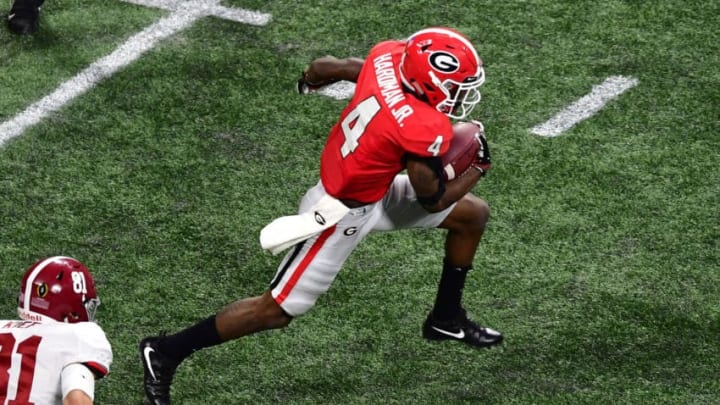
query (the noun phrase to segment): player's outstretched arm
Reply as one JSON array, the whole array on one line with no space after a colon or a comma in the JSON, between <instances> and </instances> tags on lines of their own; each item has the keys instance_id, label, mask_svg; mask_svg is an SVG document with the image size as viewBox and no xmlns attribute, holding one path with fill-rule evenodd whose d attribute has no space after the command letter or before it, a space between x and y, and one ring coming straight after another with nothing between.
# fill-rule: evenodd
<instances>
[{"instance_id":1,"label":"player's outstretched arm","mask_svg":"<svg viewBox=\"0 0 720 405\"><path fill-rule=\"evenodd\" d=\"M301 93L307 93L315 91L322 87L342 80L356 82L365 60L353 57L340 59L333 56L325 56L316 59L311 62L298 81L298 91Z\"/></svg>"}]
</instances>

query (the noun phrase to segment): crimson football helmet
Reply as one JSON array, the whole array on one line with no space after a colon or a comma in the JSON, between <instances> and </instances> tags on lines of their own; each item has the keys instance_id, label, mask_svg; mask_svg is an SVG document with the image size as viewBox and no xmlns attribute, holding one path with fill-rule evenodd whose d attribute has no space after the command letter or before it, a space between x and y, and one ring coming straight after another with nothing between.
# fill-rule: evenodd
<instances>
[{"instance_id":1,"label":"crimson football helmet","mask_svg":"<svg viewBox=\"0 0 720 405\"><path fill-rule=\"evenodd\" d=\"M403 83L413 89L418 95L427 99L428 103L451 118L462 119L466 117L480 100L481 96L478 89L485 81L483 63L470 41L462 34L449 28L433 27L416 32L407 40L399 71Z\"/></svg>"},{"instance_id":2,"label":"crimson football helmet","mask_svg":"<svg viewBox=\"0 0 720 405\"><path fill-rule=\"evenodd\" d=\"M93 278L88 269L79 261L69 257L55 256L39 260L28 269L22 279L20 292L18 298L18 314L23 320L38 321L47 321L51 320L70 323L94 321L96 309L100 304Z\"/></svg>"}]
</instances>

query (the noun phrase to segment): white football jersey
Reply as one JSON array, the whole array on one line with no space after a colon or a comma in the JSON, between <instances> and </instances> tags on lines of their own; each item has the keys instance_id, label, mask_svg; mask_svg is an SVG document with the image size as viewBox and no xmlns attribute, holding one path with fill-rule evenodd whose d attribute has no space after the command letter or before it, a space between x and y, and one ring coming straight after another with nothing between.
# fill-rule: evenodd
<instances>
[{"instance_id":1,"label":"white football jersey","mask_svg":"<svg viewBox=\"0 0 720 405\"><path fill-rule=\"evenodd\" d=\"M81 363L90 368L96 375L103 376L107 374L112 360L111 347L102 329L93 322L68 323L54 322L38 322L19 320L0 320L0 405L16 403L32 403L38 405L62 404L61 373L65 366L75 363Z\"/></svg>"}]
</instances>

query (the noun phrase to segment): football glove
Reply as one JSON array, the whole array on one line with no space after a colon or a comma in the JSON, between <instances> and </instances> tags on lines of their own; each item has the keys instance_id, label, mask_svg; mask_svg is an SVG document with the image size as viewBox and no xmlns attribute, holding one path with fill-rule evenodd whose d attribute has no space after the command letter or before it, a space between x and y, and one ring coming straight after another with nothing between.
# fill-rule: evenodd
<instances>
[{"instance_id":1,"label":"football glove","mask_svg":"<svg viewBox=\"0 0 720 405\"><path fill-rule=\"evenodd\" d=\"M470 166L479 171L481 176L483 176L490 170L491 166L491 160L489 147L486 138L483 125L480 121L472 120L471 122L476 125L480 129L476 135L476 139L480 146L475 160Z\"/></svg>"},{"instance_id":2,"label":"football glove","mask_svg":"<svg viewBox=\"0 0 720 405\"><path fill-rule=\"evenodd\" d=\"M299 94L306 94L315 92L323 87L332 84L338 81L334 79L330 79L322 82L316 83L310 82L307 78L307 71L303 71L300 78L298 79L296 89Z\"/></svg>"}]
</instances>

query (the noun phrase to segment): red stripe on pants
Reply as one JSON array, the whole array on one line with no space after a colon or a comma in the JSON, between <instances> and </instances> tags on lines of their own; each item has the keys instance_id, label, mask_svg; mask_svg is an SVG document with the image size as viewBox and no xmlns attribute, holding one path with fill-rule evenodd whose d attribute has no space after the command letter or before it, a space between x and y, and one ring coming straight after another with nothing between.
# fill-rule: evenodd
<instances>
[{"instance_id":1,"label":"red stripe on pants","mask_svg":"<svg viewBox=\"0 0 720 405\"><path fill-rule=\"evenodd\" d=\"M282 304L296 284L299 279L327 240L335 230L336 226L332 226L321 233L306 255L297 267L290 277L290 278L283 288L281 292L275 299L278 304Z\"/></svg>"}]
</instances>

